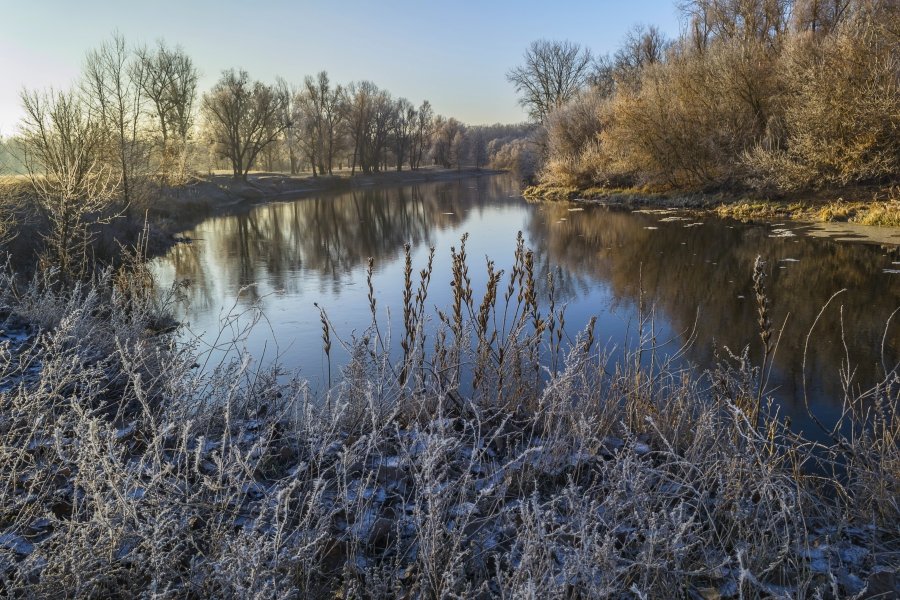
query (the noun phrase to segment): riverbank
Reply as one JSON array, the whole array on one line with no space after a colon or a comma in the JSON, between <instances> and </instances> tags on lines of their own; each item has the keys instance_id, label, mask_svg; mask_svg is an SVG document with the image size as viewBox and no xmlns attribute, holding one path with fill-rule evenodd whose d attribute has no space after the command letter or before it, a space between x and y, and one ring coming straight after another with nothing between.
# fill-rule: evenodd
<instances>
[{"instance_id":1,"label":"riverbank","mask_svg":"<svg viewBox=\"0 0 900 600\"><path fill-rule=\"evenodd\" d=\"M746 221L792 220L804 222L846 222L860 225L884 227L900 227L900 187L887 188L858 186L850 188L786 195L776 198L764 198L747 194L721 193L699 193L662 192L635 188L616 189L597 187L583 189L579 188L539 184L525 189L522 194L530 200L589 202L629 208L666 208L689 209L704 213Z\"/></svg>"},{"instance_id":2,"label":"riverbank","mask_svg":"<svg viewBox=\"0 0 900 600\"><path fill-rule=\"evenodd\" d=\"M365 188L449 181L500 174L499 170L469 168L449 169L433 167L425 167L417 170L392 171L370 174L357 173L352 176L345 170L335 175L290 175L279 173L256 172L249 174L246 180L236 180L231 175L215 174L195 177L181 186L161 189L160 202L164 205L170 204L175 206L199 203L214 209L225 209L241 204L297 197L310 194Z\"/></svg>"}]
</instances>

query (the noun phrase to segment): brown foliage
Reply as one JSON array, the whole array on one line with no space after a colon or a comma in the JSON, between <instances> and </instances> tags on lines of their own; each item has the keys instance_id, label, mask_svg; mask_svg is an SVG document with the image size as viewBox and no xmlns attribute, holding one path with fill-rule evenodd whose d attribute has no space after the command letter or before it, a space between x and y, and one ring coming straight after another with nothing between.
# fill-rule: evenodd
<instances>
[{"instance_id":1,"label":"brown foliage","mask_svg":"<svg viewBox=\"0 0 900 600\"><path fill-rule=\"evenodd\" d=\"M668 48L662 60L649 61L627 71L612 69L614 85L585 92L557 110L547 120L549 142L544 182L562 185L621 187L626 184L691 189L755 186L783 190L805 189L816 186L892 182L900 171L900 12L894 3L866 0L798 5L792 23L785 17L793 3L749 0L745 2L691 2L683 7L693 23L686 35Z\"/></svg>"},{"instance_id":2,"label":"brown foliage","mask_svg":"<svg viewBox=\"0 0 900 600\"><path fill-rule=\"evenodd\" d=\"M787 47L783 57L781 70L788 91L783 112L783 136L774 148L756 148L747 157L747 163L754 172L756 183L786 189L794 189L833 184L845 184L894 179L900 170L900 64L900 11L885 8L872 12L864 12L842 26L833 35L817 36L812 32L798 34Z\"/></svg>"}]
</instances>

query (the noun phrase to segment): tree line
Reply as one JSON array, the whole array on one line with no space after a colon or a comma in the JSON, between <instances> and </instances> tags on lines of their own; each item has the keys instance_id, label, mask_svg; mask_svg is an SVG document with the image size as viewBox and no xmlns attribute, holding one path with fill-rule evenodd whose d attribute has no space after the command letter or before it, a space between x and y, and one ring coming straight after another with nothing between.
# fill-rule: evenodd
<instances>
[{"instance_id":1,"label":"tree line","mask_svg":"<svg viewBox=\"0 0 900 600\"><path fill-rule=\"evenodd\" d=\"M294 85L280 78L271 84L253 79L245 69L227 69L209 91L200 92L198 67L183 48L160 41L151 46L129 44L118 34L85 54L81 76L67 89L21 90L21 103L24 114L16 136L0 140L0 173L17 175L28 184L24 194L33 200L47 225L45 256L67 274L84 261L73 259L89 252L90 225L125 216L136 222L164 186L182 185L192 177L224 168L238 181L246 181L250 172L258 169L293 174L309 172L315 177L349 169L350 175L419 168L434 164L445 168L488 165L509 143L528 134L530 126L468 126L454 118L437 115L427 99L416 105L368 81L334 84L325 70ZM10 211L0 202L0 242L13 230L6 216ZM9 199L11 186L4 185L0 199Z\"/></svg>"},{"instance_id":2,"label":"tree line","mask_svg":"<svg viewBox=\"0 0 900 600\"><path fill-rule=\"evenodd\" d=\"M630 31L615 54L598 57L576 43L541 40L528 47L523 64L507 73L525 108L542 129L542 181L561 186L646 186L665 189L729 189L754 188L779 192L859 184L895 183L900 171L900 6L894 0L687 0L678 4L684 26L680 36L670 40L655 27L639 26Z\"/></svg>"},{"instance_id":3,"label":"tree line","mask_svg":"<svg viewBox=\"0 0 900 600\"><path fill-rule=\"evenodd\" d=\"M201 103L205 138L215 157L226 160L235 178L245 178L253 167L296 174L304 170L310 170L313 177L333 174L336 169L349 168L351 176L358 172L366 174L436 165L446 168L469 166L480 168L491 164L506 144L527 136L533 127L529 125L468 126L457 119L436 114L428 99L417 106L404 97L396 98L370 81L353 82L345 86L333 84L325 71L305 78L302 84L293 86L281 78L271 85L252 80L245 70L227 70Z\"/></svg>"},{"instance_id":4,"label":"tree line","mask_svg":"<svg viewBox=\"0 0 900 600\"><path fill-rule=\"evenodd\" d=\"M132 201L142 180L181 182L189 173L227 166L237 179L245 179L252 169L296 173L307 170L317 176L345 168L366 174L395 169L414 169L433 164L449 167L464 164L480 167L490 163L489 144L509 135L508 130L488 140L492 127L469 127L457 120L436 114L428 99L416 105L368 81L334 84L325 70L294 85L281 77L271 84L254 79L244 69L227 69L208 92L198 90L199 73L194 61L180 46L171 47L161 40L153 47L129 45L119 34L86 54L79 82L67 90L22 90L21 101L25 113L18 136L0 141L7 164L2 165L7 172L39 172L45 177L55 173L53 142L64 144L92 165L113 172L124 201Z\"/></svg>"},{"instance_id":5,"label":"tree line","mask_svg":"<svg viewBox=\"0 0 900 600\"><path fill-rule=\"evenodd\" d=\"M279 170L286 158L288 172L295 175L306 165L314 175L332 174L336 168L349 164L352 174L358 170L367 174L395 168L420 168L426 160L436 122L432 107L426 99L418 108L405 98L394 99L389 92L368 81L341 86L332 84L326 71L306 78L300 86L292 86L282 79L271 85L252 80L245 70L228 70L203 98L201 108L206 137L216 156L228 159L235 178L245 178L250 170L260 162L267 170Z\"/></svg>"}]
</instances>

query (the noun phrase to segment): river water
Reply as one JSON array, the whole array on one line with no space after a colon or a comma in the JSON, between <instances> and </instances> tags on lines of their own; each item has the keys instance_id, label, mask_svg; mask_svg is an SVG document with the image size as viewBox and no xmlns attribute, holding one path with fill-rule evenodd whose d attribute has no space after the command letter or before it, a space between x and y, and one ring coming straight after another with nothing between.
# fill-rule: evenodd
<instances>
[{"instance_id":1,"label":"river water","mask_svg":"<svg viewBox=\"0 0 900 600\"><path fill-rule=\"evenodd\" d=\"M235 215L213 216L186 234L194 243L178 245L153 264L161 282L187 281L186 302L179 307L190 337L198 336L201 349L212 348L215 361L236 348L226 343L236 337L260 365L277 360L288 370L298 369L315 389L328 379L317 303L325 308L340 337L347 339L370 325L366 278L367 258L375 258L375 286L380 319L396 333L402 328L403 244L411 243L415 273L425 264L429 247L437 249L428 305L444 308L451 304L450 250L465 232L476 298L485 286L485 256L509 273L517 234L521 230L541 276L554 271L559 302L566 302L566 326L572 337L596 315L595 339L615 357L633 342L641 294L646 310L653 309L657 341L669 341L660 353L675 352L689 337L694 339L680 363L705 371L729 350L736 354L749 345L751 358L759 363L761 353L752 283L752 267L758 255L767 261L772 320L777 330L784 326L768 391L801 429L812 427L806 415L803 390L820 419L833 422L839 414L843 392L840 373L850 368L852 388L865 391L896 366L900 353L900 316L887 324L900 302L900 253L894 245L814 236L814 228L791 223L751 224L668 211L627 211L588 205L527 203L510 175L380 189L368 188L255 206ZM809 338L805 375L803 365L807 334L829 297L845 289L829 304ZM336 372L346 356L334 339L332 365ZM258 316L258 323L248 331L244 328Z\"/></svg>"}]
</instances>

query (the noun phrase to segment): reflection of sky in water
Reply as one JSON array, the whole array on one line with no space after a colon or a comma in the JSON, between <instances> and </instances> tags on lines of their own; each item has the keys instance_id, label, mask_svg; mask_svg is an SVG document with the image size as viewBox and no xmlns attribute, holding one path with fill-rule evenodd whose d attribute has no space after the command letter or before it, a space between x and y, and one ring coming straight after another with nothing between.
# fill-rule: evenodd
<instances>
[{"instance_id":1,"label":"reflection of sky in water","mask_svg":"<svg viewBox=\"0 0 900 600\"><path fill-rule=\"evenodd\" d=\"M489 177L458 182L351 192L255 207L246 214L212 218L187 234L197 241L177 248L155 263L162 282L190 279L189 306L182 313L193 331L212 343L227 312L239 313L258 303L264 318L246 337L245 347L263 364L277 355L285 368L297 369L317 387L328 373L321 348L321 326L314 302L324 307L342 339L363 333L370 323L365 269L367 257L374 256L376 296L383 329L389 317L397 341L401 332L403 279L402 243L412 242L414 277L426 263L429 245L437 248L428 307L450 306L450 248L468 231L469 269L477 303L486 284L485 256L492 258L497 269L510 270L517 231L523 231L541 277L554 268L560 301L567 303L566 326L573 339L593 315L599 317L595 334L599 344L622 350L627 332L634 333L639 293L643 287L647 306L655 306L657 341L677 338L662 351L673 352L696 323L697 339L687 358L704 369L715 363L714 348L726 346L737 353L749 343L752 355L758 362L759 346L750 276L754 259L759 253L769 261L773 320L777 327L788 317L772 380L776 395L798 422L803 423L801 364L806 333L830 294L844 287L848 291L826 312L813 337L808 360L812 399L826 418L835 414L840 397L838 374L845 348L840 335L841 306L851 361L858 365L856 384L870 387L881 370L880 348L884 339L889 370L898 356L898 328L892 326L885 337L884 323L900 302L900 275L886 273L899 258L875 245L839 243L802 236L771 237L775 229L799 229L795 226L744 225L712 219L683 221L666 214L628 213L593 207L573 211L565 204L537 205L523 202L511 177ZM347 356L333 339L334 372Z\"/></svg>"}]
</instances>

